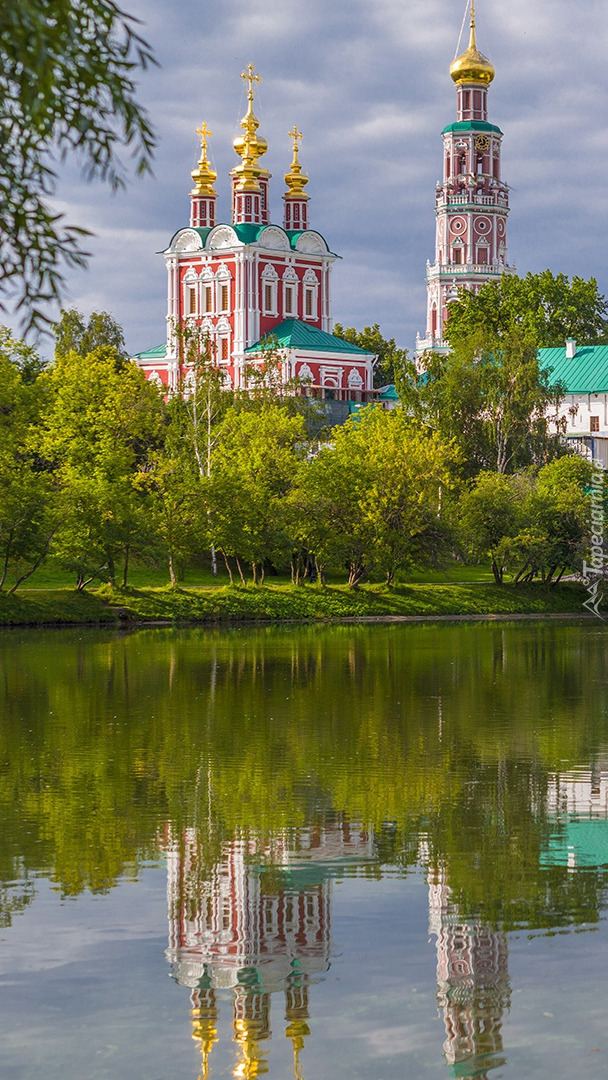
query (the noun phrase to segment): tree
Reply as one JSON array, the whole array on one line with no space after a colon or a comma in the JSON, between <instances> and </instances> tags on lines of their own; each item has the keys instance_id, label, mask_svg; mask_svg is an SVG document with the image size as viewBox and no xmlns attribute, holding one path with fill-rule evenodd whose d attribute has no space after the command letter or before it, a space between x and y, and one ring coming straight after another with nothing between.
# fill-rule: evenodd
<instances>
[{"instance_id":1,"label":"tree","mask_svg":"<svg viewBox=\"0 0 608 1080\"><path fill-rule=\"evenodd\" d=\"M477 293L461 289L457 300L451 304L445 334L453 348L483 333L488 340L501 340L511 338L516 328L520 328L537 348L563 345L569 336L586 343L605 342L608 332L608 305L604 296L599 293L596 279L592 278L588 281L575 276L571 280L563 273L555 275L548 269L538 274L528 273L524 278L504 273L497 282L484 283Z\"/></svg>"},{"instance_id":2,"label":"tree","mask_svg":"<svg viewBox=\"0 0 608 1080\"><path fill-rule=\"evenodd\" d=\"M461 451L464 472L472 477L482 470L512 473L530 464L541 464L563 451L558 433L551 430L551 422L557 423L560 389L551 386L546 372L541 369L535 344L528 331L518 326L511 326L501 335L492 336L483 329L458 341L449 355L427 353L425 374L419 385L417 409L426 422L448 439L455 439Z\"/></svg>"},{"instance_id":3,"label":"tree","mask_svg":"<svg viewBox=\"0 0 608 1080\"><path fill-rule=\"evenodd\" d=\"M287 529L286 497L294 481L299 458L303 455L305 447L304 423L301 416L290 416L279 403L262 404L256 411L241 410L235 407L229 409L223 421L218 441L213 453L209 485L210 531L213 543L223 554L228 572L232 580L229 558L234 557L242 581L242 561L251 564L254 584L264 580L264 562L269 561L275 564L286 558L290 549L290 539Z\"/></svg>"},{"instance_id":4,"label":"tree","mask_svg":"<svg viewBox=\"0 0 608 1080\"><path fill-rule=\"evenodd\" d=\"M110 0L55 0L51 6L44 0L22 0L17 4L0 0L0 114L3 119L3 136L0 142L0 181L2 245L0 293L16 307L23 307L25 330L48 325L45 304L60 299L66 267L84 266L87 256L81 245L87 230L67 223L49 204L58 184L57 163L73 153L83 166L86 179L100 178L114 189L124 186L127 171L118 153L121 147L129 148L138 175L149 170L154 141L151 127L136 97L135 75L154 62L150 48L137 31L137 21Z\"/></svg>"},{"instance_id":5,"label":"tree","mask_svg":"<svg viewBox=\"0 0 608 1080\"><path fill-rule=\"evenodd\" d=\"M464 493L459 503L459 518L466 545L473 556L485 559L489 557L495 582L501 584L504 576L503 545L505 538L515 535L518 518L519 506L518 491L511 478L499 473L484 472L478 476L473 487Z\"/></svg>"},{"instance_id":6,"label":"tree","mask_svg":"<svg viewBox=\"0 0 608 1080\"><path fill-rule=\"evenodd\" d=\"M39 450L53 470L59 487L60 524L54 539L54 551L61 564L74 571L79 589L103 569L114 584L116 561L123 560L123 584L126 584L130 553L147 541L149 533L141 491L136 482L138 470L152 447L160 442L163 411L162 398L156 387L146 381L142 371L133 363L121 363L111 348L105 346L84 357L74 353L58 357L48 373L42 377L48 384L50 400L41 425Z\"/></svg>"},{"instance_id":7,"label":"tree","mask_svg":"<svg viewBox=\"0 0 608 1080\"><path fill-rule=\"evenodd\" d=\"M12 592L37 569L48 551L54 528L50 502L51 478L35 454L32 436L32 428L43 409L43 400L40 393L41 382L34 377L41 365L36 353L22 342L15 340L6 328L0 328L0 589L11 579Z\"/></svg>"},{"instance_id":8,"label":"tree","mask_svg":"<svg viewBox=\"0 0 608 1080\"><path fill-rule=\"evenodd\" d=\"M588 550L591 531L591 511L589 494L593 467L579 455L571 455L551 462L540 470L534 484L522 504L521 511L522 526L517 534L503 542L504 562L511 566L516 584L520 581L530 582L538 575L545 584L557 584L567 570L580 570Z\"/></svg>"},{"instance_id":9,"label":"tree","mask_svg":"<svg viewBox=\"0 0 608 1080\"><path fill-rule=\"evenodd\" d=\"M72 351L84 357L103 345L113 349L117 357L123 360L127 359L123 329L109 312L93 312L86 323L82 314L75 309L63 309L60 313L60 318L54 326L55 338L55 356L65 356Z\"/></svg>"},{"instance_id":10,"label":"tree","mask_svg":"<svg viewBox=\"0 0 608 1080\"><path fill-rule=\"evenodd\" d=\"M354 587L377 567L382 569L388 583L393 581L397 570L413 563L431 561L442 545L445 529L440 514L442 488L450 484L450 474L455 454L436 434L411 421L402 408L388 413L375 405L361 411L332 433L332 441L309 463L303 466L291 500L295 509L294 534L315 559L318 576L322 582L327 565L347 566L349 586Z\"/></svg>"},{"instance_id":11,"label":"tree","mask_svg":"<svg viewBox=\"0 0 608 1080\"><path fill-rule=\"evenodd\" d=\"M405 372L412 373L415 367L409 359L407 350L398 348L394 339L385 339L382 334L378 323L365 327L361 332L352 327L344 328L341 324L335 323L333 331L334 335L377 356L377 361L374 373L374 386L379 387L394 383Z\"/></svg>"}]
</instances>

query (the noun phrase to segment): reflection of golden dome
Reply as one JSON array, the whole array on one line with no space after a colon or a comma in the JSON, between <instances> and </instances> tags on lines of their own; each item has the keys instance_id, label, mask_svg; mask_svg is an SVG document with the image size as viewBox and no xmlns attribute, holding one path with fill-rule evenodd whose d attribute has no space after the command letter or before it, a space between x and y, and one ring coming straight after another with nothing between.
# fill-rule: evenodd
<instances>
[{"instance_id":1,"label":"reflection of golden dome","mask_svg":"<svg viewBox=\"0 0 608 1080\"><path fill-rule=\"evenodd\" d=\"M488 85L493 81L495 74L495 69L491 61L480 52L476 44L475 27L475 10L473 2L471 10L470 37L469 45L465 52L455 59L450 68L450 76L456 84L473 83Z\"/></svg>"}]
</instances>

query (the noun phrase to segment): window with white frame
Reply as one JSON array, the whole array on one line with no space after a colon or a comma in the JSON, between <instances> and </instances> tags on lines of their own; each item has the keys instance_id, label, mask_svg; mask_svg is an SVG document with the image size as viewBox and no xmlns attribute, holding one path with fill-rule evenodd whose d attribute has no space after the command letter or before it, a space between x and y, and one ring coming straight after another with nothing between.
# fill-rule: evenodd
<instances>
[{"instance_id":1,"label":"window with white frame","mask_svg":"<svg viewBox=\"0 0 608 1080\"><path fill-rule=\"evenodd\" d=\"M183 280L184 284L184 304L183 309L186 316L195 316L198 312L198 277L193 268L190 268L185 275Z\"/></svg>"},{"instance_id":2,"label":"window with white frame","mask_svg":"<svg viewBox=\"0 0 608 1080\"><path fill-rule=\"evenodd\" d=\"M230 285L231 277L230 273L226 267L222 266L218 271L216 277L216 309L218 313L227 313L230 309Z\"/></svg>"},{"instance_id":3,"label":"window with white frame","mask_svg":"<svg viewBox=\"0 0 608 1080\"><path fill-rule=\"evenodd\" d=\"M224 364L229 362L230 358L230 342L231 326L227 318L221 318L217 324L216 330L217 352L217 361Z\"/></svg>"},{"instance_id":4,"label":"window with white frame","mask_svg":"<svg viewBox=\"0 0 608 1080\"><path fill-rule=\"evenodd\" d=\"M297 296L298 282L297 275L293 267L288 267L283 275L283 311L284 317L296 317L298 312Z\"/></svg>"},{"instance_id":5,"label":"window with white frame","mask_svg":"<svg viewBox=\"0 0 608 1080\"><path fill-rule=\"evenodd\" d=\"M316 320L318 317L318 303L319 281L315 273L311 269L307 270L303 280L303 318L309 320Z\"/></svg>"},{"instance_id":6,"label":"window with white frame","mask_svg":"<svg viewBox=\"0 0 608 1080\"><path fill-rule=\"evenodd\" d=\"M262 311L264 315L277 316L278 312L277 304L278 300L278 275L276 269L270 264L266 264L262 272Z\"/></svg>"}]
</instances>

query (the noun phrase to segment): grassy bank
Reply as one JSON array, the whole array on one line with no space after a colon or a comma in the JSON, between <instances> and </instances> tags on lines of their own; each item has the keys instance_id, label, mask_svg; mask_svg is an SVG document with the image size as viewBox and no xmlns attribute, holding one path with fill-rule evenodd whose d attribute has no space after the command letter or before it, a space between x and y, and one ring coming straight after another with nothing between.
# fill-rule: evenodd
<instances>
[{"instance_id":1,"label":"grassy bank","mask_svg":"<svg viewBox=\"0 0 608 1080\"><path fill-rule=\"evenodd\" d=\"M290 585L266 585L262 587L221 587L182 589L111 589L105 586L97 590L78 593L73 590L23 590L12 596L0 592L0 625L129 624L163 621L179 623L208 623L244 621L382 617L391 616L531 615L563 613L584 614L582 606L587 594L582 587L569 583L551 589L536 585L526 588L488 584L455 584L443 585L426 583L393 586L366 585L354 591L342 586L296 588Z\"/></svg>"}]
</instances>

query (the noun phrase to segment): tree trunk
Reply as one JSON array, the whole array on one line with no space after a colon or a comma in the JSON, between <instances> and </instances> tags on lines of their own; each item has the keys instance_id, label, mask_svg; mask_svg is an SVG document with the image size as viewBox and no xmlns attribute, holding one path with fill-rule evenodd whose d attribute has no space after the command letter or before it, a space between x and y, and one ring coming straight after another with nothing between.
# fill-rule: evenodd
<instances>
[{"instance_id":1,"label":"tree trunk","mask_svg":"<svg viewBox=\"0 0 608 1080\"><path fill-rule=\"evenodd\" d=\"M130 547L128 544L125 549L125 553L123 571L122 588L126 588L128 580L129 559L130 553Z\"/></svg>"},{"instance_id":2,"label":"tree trunk","mask_svg":"<svg viewBox=\"0 0 608 1080\"><path fill-rule=\"evenodd\" d=\"M114 587L115 585L115 565L113 556L109 555L107 561L107 565L109 581L109 584Z\"/></svg>"},{"instance_id":3,"label":"tree trunk","mask_svg":"<svg viewBox=\"0 0 608 1080\"><path fill-rule=\"evenodd\" d=\"M172 587L177 587L177 577L175 571L174 558L172 549L169 549L168 564L170 578L170 582Z\"/></svg>"},{"instance_id":4,"label":"tree trunk","mask_svg":"<svg viewBox=\"0 0 608 1080\"><path fill-rule=\"evenodd\" d=\"M54 530L49 536L42 552L31 568L17 579L15 583L9 591L9 594L13 594L19 586L21 584L31 576L39 567L48 553L52 539L54 535Z\"/></svg>"},{"instance_id":5,"label":"tree trunk","mask_svg":"<svg viewBox=\"0 0 608 1080\"><path fill-rule=\"evenodd\" d=\"M234 580L232 572L227 555L223 549L220 549L225 563L226 568L229 578L231 586L235 585L234 584Z\"/></svg>"},{"instance_id":6,"label":"tree trunk","mask_svg":"<svg viewBox=\"0 0 608 1080\"><path fill-rule=\"evenodd\" d=\"M355 563L350 563L349 566L348 587L352 588L356 588L366 574L366 567L360 562Z\"/></svg>"},{"instance_id":7,"label":"tree trunk","mask_svg":"<svg viewBox=\"0 0 608 1080\"><path fill-rule=\"evenodd\" d=\"M502 569L498 564L494 558L492 558L491 563L492 570L494 578L496 584L501 585L503 582L503 573Z\"/></svg>"},{"instance_id":8,"label":"tree trunk","mask_svg":"<svg viewBox=\"0 0 608 1080\"><path fill-rule=\"evenodd\" d=\"M235 556L235 560L239 574L242 585L245 586L246 582L240 561L238 557L239 556Z\"/></svg>"}]
</instances>

